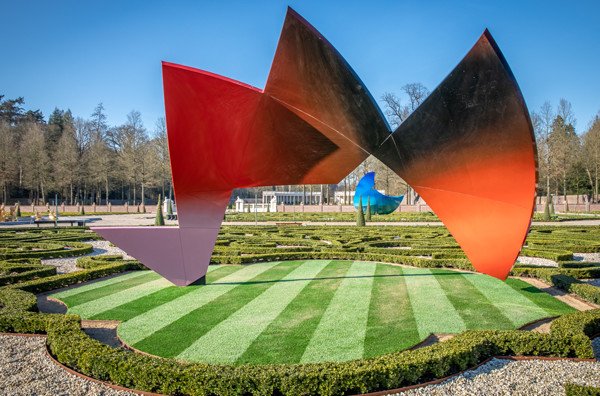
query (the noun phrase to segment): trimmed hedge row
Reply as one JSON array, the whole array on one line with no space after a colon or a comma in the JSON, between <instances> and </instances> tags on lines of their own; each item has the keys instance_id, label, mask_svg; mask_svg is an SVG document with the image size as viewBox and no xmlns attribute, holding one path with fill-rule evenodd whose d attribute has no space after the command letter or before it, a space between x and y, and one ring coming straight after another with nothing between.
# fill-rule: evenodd
<instances>
[{"instance_id":1,"label":"trimmed hedge row","mask_svg":"<svg viewBox=\"0 0 600 396\"><path fill-rule=\"evenodd\" d=\"M577 295L585 300L596 304L600 304L600 287L581 282L575 277L568 275L574 270L565 271L567 270L548 268L513 268L512 274L516 276L532 277L540 279L560 289Z\"/></svg>"},{"instance_id":2,"label":"trimmed hedge row","mask_svg":"<svg viewBox=\"0 0 600 396\"><path fill-rule=\"evenodd\" d=\"M600 388L593 387L589 386L585 386L574 384L565 384L565 390L566 396L600 396Z\"/></svg>"},{"instance_id":3,"label":"trimmed hedge row","mask_svg":"<svg viewBox=\"0 0 600 396\"><path fill-rule=\"evenodd\" d=\"M112 348L92 339L81 330L77 317L71 316L6 312L0 309L0 331L39 332L45 330L48 335L48 343L51 353L62 363L84 374L123 386L151 392L182 395L201 395L216 394L239 395L253 394L264 395L276 394L291 395L330 395L362 393L405 386L449 375L473 367L493 355L533 355L590 358L593 354L589 336L600 331L600 310L580 312L563 316L553 323L550 334L535 333L523 331L468 331L448 341L417 350L400 352L374 358L346 362L291 365L249 365L233 366L196 363L183 363L168 359L157 358Z\"/></svg>"},{"instance_id":4,"label":"trimmed hedge row","mask_svg":"<svg viewBox=\"0 0 600 396\"><path fill-rule=\"evenodd\" d=\"M48 265L30 264L15 264L0 262L0 286L25 281L32 279L41 278L51 276L56 274L56 267Z\"/></svg>"},{"instance_id":5,"label":"trimmed hedge row","mask_svg":"<svg viewBox=\"0 0 600 396\"><path fill-rule=\"evenodd\" d=\"M56 241L52 243L30 243L16 244L12 242L9 244L0 244L0 259L4 260L8 259L23 258L45 258L43 259L77 256L87 254L92 252L94 248L90 245L85 243L67 241L63 242ZM14 250L11 246L15 246L20 249L27 248L30 250ZM40 250L32 250L36 248Z\"/></svg>"},{"instance_id":6,"label":"trimmed hedge row","mask_svg":"<svg viewBox=\"0 0 600 396\"><path fill-rule=\"evenodd\" d=\"M600 278L600 267L576 268L561 268L533 266L526 266L520 265L514 267L511 273L515 276L536 277L544 279L550 274L559 274L569 276L576 279L581 279Z\"/></svg>"},{"instance_id":7,"label":"trimmed hedge row","mask_svg":"<svg viewBox=\"0 0 600 396\"><path fill-rule=\"evenodd\" d=\"M268 261L302 260L315 259L346 260L353 260L372 261L408 265L423 268L456 268L466 270L473 270L471 264L465 259L430 259L392 254L385 254L339 251L298 252L283 252L258 254L243 256L221 256L213 255L211 259L211 263L216 264L247 264Z\"/></svg>"},{"instance_id":8,"label":"trimmed hedge row","mask_svg":"<svg viewBox=\"0 0 600 396\"><path fill-rule=\"evenodd\" d=\"M523 248L520 253L525 256L543 258L553 260L558 262L562 261L573 260L573 252L561 250L560 251L556 250L552 250L544 249L545 250L530 248Z\"/></svg>"},{"instance_id":9,"label":"trimmed hedge row","mask_svg":"<svg viewBox=\"0 0 600 396\"><path fill-rule=\"evenodd\" d=\"M76 266L83 269L88 269L97 268L102 266L114 264L118 261L124 261L122 255L103 255L99 256L84 257L77 259ZM139 264L138 269L142 268Z\"/></svg>"},{"instance_id":10,"label":"trimmed hedge row","mask_svg":"<svg viewBox=\"0 0 600 396\"><path fill-rule=\"evenodd\" d=\"M37 299L35 295L18 289L5 288L0 288L0 311L14 311L18 312L23 311L37 312Z\"/></svg>"},{"instance_id":11,"label":"trimmed hedge row","mask_svg":"<svg viewBox=\"0 0 600 396\"><path fill-rule=\"evenodd\" d=\"M40 293L69 286L83 282L118 273L131 270L138 270L144 268L136 261L117 261L89 269L32 280L12 285L4 286L8 288L14 288L33 293Z\"/></svg>"}]
</instances>

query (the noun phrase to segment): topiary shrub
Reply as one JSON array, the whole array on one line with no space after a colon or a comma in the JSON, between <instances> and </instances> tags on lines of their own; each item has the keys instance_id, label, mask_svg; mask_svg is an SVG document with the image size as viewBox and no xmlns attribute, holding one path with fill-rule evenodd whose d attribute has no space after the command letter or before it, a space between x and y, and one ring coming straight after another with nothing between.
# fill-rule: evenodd
<instances>
[{"instance_id":1,"label":"topiary shrub","mask_svg":"<svg viewBox=\"0 0 600 396\"><path fill-rule=\"evenodd\" d=\"M154 226L164 226L165 224L162 208L162 197L159 193L158 200L156 214Z\"/></svg>"},{"instance_id":2,"label":"topiary shrub","mask_svg":"<svg viewBox=\"0 0 600 396\"><path fill-rule=\"evenodd\" d=\"M365 218L362 205L362 195L359 199L359 202L357 212L356 225L360 227L365 226Z\"/></svg>"}]
</instances>

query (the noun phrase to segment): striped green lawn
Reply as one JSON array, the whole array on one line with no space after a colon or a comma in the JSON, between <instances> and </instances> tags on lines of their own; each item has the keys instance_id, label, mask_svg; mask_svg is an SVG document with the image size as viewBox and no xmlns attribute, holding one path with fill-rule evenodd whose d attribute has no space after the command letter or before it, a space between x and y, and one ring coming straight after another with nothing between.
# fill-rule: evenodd
<instances>
[{"instance_id":1,"label":"striped green lawn","mask_svg":"<svg viewBox=\"0 0 600 396\"><path fill-rule=\"evenodd\" d=\"M414 345L433 333L458 333L468 329L513 329L532 321L573 311L570 307L520 280L510 279L505 282L483 275L439 269L417 269L378 263L342 261L315 260L265 263L243 266L210 266L205 286L175 287L151 271L139 271L74 288L52 295L68 304L69 313L76 313L87 319L109 319L122 321L118 329L119 336L129 345L155 355L195 361L236 364L249 363L301 363L325 361L341 361L375 356L405 349Z\"/></svg>"}]
</instances>

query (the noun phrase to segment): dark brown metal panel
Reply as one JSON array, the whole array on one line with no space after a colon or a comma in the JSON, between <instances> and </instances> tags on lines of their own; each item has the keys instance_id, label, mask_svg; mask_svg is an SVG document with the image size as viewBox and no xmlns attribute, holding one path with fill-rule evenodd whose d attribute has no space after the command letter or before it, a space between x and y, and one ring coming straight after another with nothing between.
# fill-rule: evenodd
<instances>
[{"instance_id":1,"label":"dark brown metal panel","mask_svg":"<svg viewBox=\"0 0 600 396\"><path fill-rule=\"evenodd\" d=\"M326 178L328 182L338 182L387 138L390 132L387 124L378 106L360 79L340 54L319 32L293 10L288 11L267 83L264 92L280 102L289 109L319 130L341 149L339 155L327 158L318 167L319 172L313 172L307 179L314 179L314 183L324 183L318 179Z\"/></svg>"},{"instance_id":2,"label":"dark brown metal panel","mask_svg":"<svg viewBox=\"0 0 600 396\"><path fill-rule=\"evenodd\" d=\"M374 155L381 160L415 188L450 230L478 270L502 278L506 277L518 254L530 223L536 184L535 144L528 112L514 77L490 34L486 31L463 60L412 115L400 126Z\"/></svg>"}]
</instances>

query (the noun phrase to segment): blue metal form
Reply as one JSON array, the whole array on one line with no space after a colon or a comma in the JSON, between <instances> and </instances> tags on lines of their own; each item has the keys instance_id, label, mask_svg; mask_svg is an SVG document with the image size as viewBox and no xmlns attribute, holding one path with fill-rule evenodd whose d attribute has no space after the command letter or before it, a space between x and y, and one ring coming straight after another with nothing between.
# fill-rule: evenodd
<instances>
[{"instance_id":1,"label":"blue metal form","mask_svg":"<svg viewBox=\"0 0 600 396\"><path fill-rule=\"evenodd\" d=\"M356 209L358 208L360 198L362 197L362 202L363 210L366 210L368 204L370 203L371 211L372 214L388 214L397 209L403 199L404 195L398 196L389 196L382 194L375 189L375 172L369 172L362 177L357 186L355 191L353 204Z\"/></svg>"}]
</instances>

